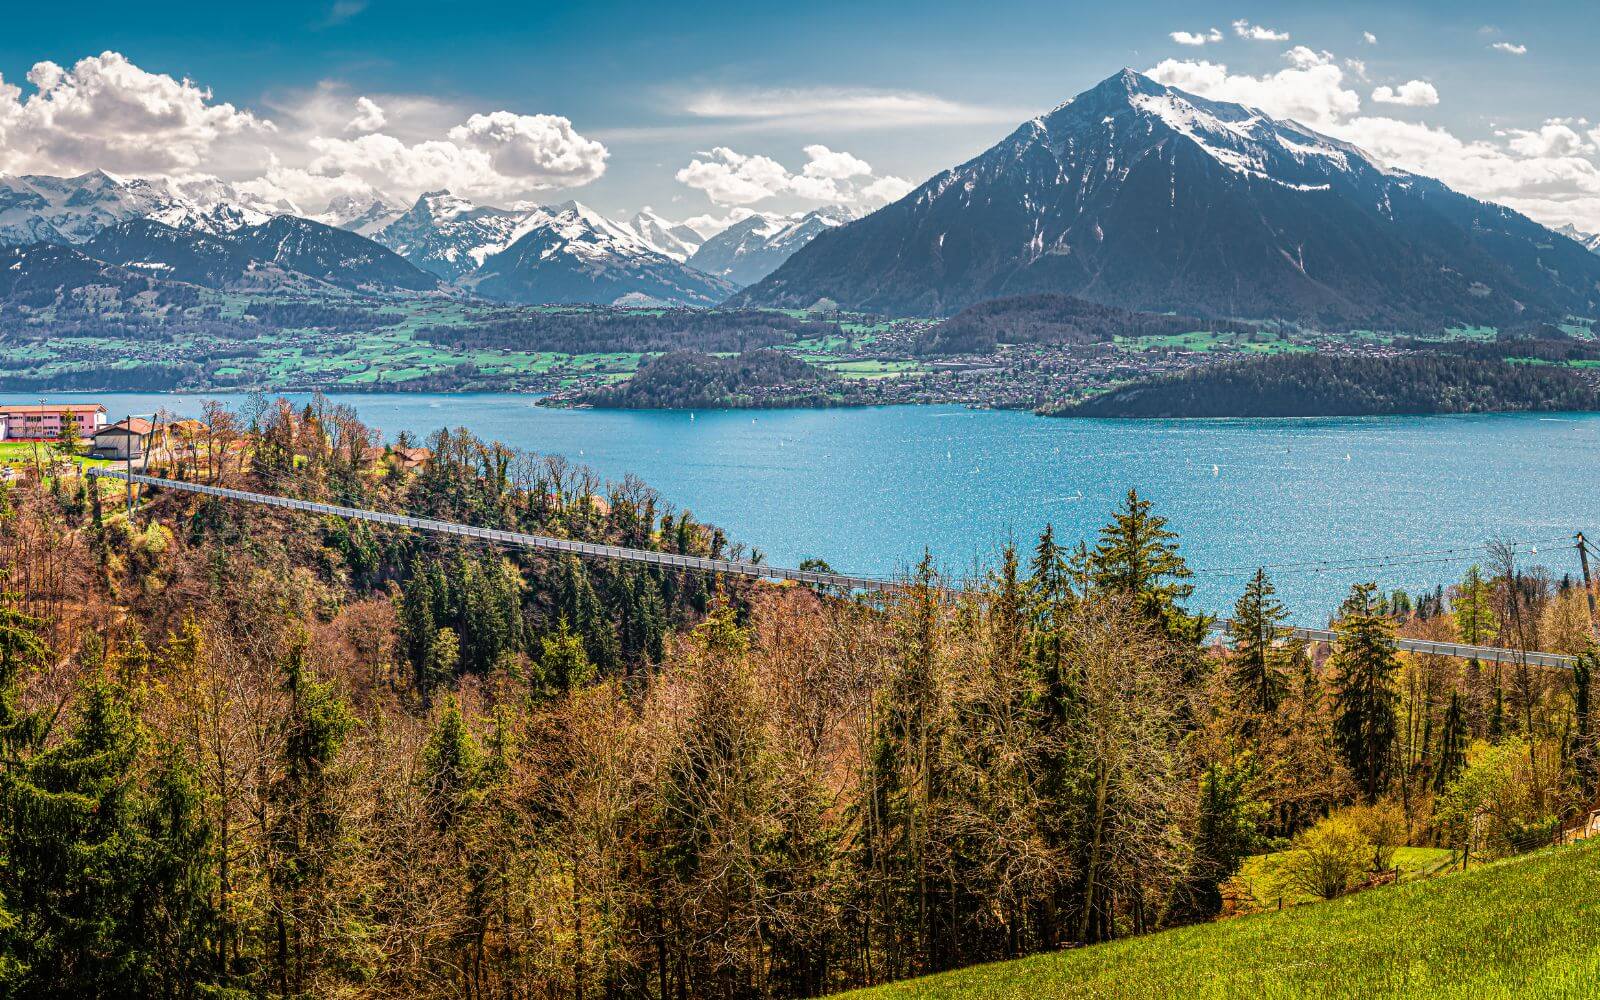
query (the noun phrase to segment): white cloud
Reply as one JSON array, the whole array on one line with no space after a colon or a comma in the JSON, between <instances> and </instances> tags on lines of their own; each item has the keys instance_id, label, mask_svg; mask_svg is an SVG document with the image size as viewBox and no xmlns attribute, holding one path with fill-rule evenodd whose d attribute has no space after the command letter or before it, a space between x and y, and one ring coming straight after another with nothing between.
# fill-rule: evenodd
<instances>
[{"instance_id":1,"label":"white cloud","mask_svg":"<svg viewBox=\"0 0 1600 1000\"><path fill-rule=\"evenodd\" d=\"M695 118L742 122L770 129L866 129L944 124L1012 122L1019 116L1016 110L972 105L921 92L822 87L814 88L756 89L716 89L692 93L676 99L675 110Z\"/></svg>"},{"instance_id":2,"label":"white cloud","mask_svg":"<svg viewBox=\"0 0 1600 1000\"><path fill-rule=\"evenodd\" d=\"M1435 106L1439 104L1439 96L1436 88L1430 83L1420 80L1411 80L1397 87L1381 86L1375 89L1372 94L1372 100L1378 103L1383 103L1417 107Z\"/></svg>"},{"instance_id":3,"label":"white cloud","mask_svg":"<svg viewBox=\"0 0 1600 1000\"><path fill-rule=\"evenodd\" d=\"M817 144L804 147L804 151L808 158L808 162L803 169L803 173L809 177L842 180L859 176L870 176L872 172L870 164L847 152L836 152L823 145Z\"/></svg>"},{"instance_id":4,"label":"white cloud","mask_svg":"<svg viewBox=\"0 0 1600 1000\"><path fill-rule=\"evenodd\" d=\"M1214 27L1202 33L1193 33L1181 30L1170 32L1169 37L1177 44L1187 46L1201 46L1211 43L1216 43L1223 40L1223 33Z\"/></svg>"},{"instance_id":5,"label":"white cloud","mask_svg":"<svg viewBox=\"0 0 1600 1000\"><path fill-rule=\"evenodd\" d=\"M721 205L749 204L788 192L791 176L781 164L765 156L746 156L725 147L717 147L703 154L707 159L696 158L674 175L679 182L703 192L715 203Z\"/></svg>"},{"instance_id":6,"label":"white cloud","mask_svg":"<svg viewBox=\"0 0 1600 1000\"><path fill-rule=\"evenodd\" d=\"M898 197L912 186L904 179L892 176L874 177L870 164L851 154L815 144L804 147L808 163L796 174L768 156L742 154L721 145L699 155L674 175L679 182L703 192L712 202L720 206L747 205L777 197L786 196L822 203L855 204L880 204Z\"/></svg>"},{"instance_id":7,"label":"white cloud","mask_svg":"<svg viewBox=\"0 0 1600 1000\"><path fill-rule=\"evenodd\" d=\"M1252 105L1276 116L1292 118L1363 148L1380 164L1432 177L1468 195L1508 206L1553 227L1569 222L1586 231L1600 231L1600 165L1594 160L1600 147L1600 131L1581 118L1551 119L1532 129L1503 129L1491 139L1465 140L1440 127L1382 116L1362 116L1359 96L1345 86L1339 66L1314 60L1302 54L1287 54L1293 68L1262 76L1231 73L1226 66L1199 60L1166 60L1146 73L1153 78L1201 96ZM1390 97L1433 102L1437 95L1410 82L1397 88L1379 88L1373 99L1381 101L1385 89Z\"/></svg>"},{"instance_id":8,"label":"white cloud","mask_svg":"<svg viewBox=\"0 0 1600 1000\"><path fill-rule=\"evenodd\" d=\"M96 168L138 174L185 173L201 167L220 140L243 135L263 136L275 130L272 123L224 102L214 102L211 92L190 81L147 72L111 51L80 60L69 69L48 61L38 62L26 76L35 91L24 99L21 88L0 83L0 170L78 172Z\"/></svg>"},{"instance_id":9,"label":"white cloud","mask_svg":"<svg viewBox=\"0 0 1600 1000\"><path fill-rule=\"evenodd\" d=\"M272 118L219 101L201 84L142 69L117 52L106 52L65 67L47 61L36 64L26 77L32 90L0 80L0 172L70 174L96 169L162 180L206 198L231 190L257 203L286 209L316 211L332 197L350 195L408 202L427 189L446 187L469 198L520 199L542 190L586 184L602 175L608 154L604 144L579 134L568 119L548 114L477 113L417 95L353 96L335 83L268 102Z\"/></svg>"},{"instance_id":10,"label":"white cloud","mask_svg":"<svg viewBox=\"0 0 1600 1000\"><path fill-rule=\"evenodd\" d=\"M357 112L346 127L346 131L361 133L374 132L384 127L387 122L387 117L382 108L368 97L362 96L357 99Z\"/></svg>"},{"instance_id":11,"label":"white cloud","mask_svg":"<svg viewBox=\"0 0 1600 1000\"><path fill-rule=\"evenodd\" d=\"M487 155L494 170L503 176L521 181L535 189L576 186L588 183L601 176L608 153L604 146L577 133L569 119L546 114L522 115L503 110L472 115L466 123L450 130L449 137L454 143Z\"/></svg>"},{"instance_id":12,"label":"white cloud","mask_svg":"<svg viewBox=\"0 0 1600 1000\"><path fill-rule=\"evenodd\" d=\"M1240 19L1232 23L1233 30L1238 37L1250 40L1263 41L1287 41L1290 37L1289 33L1279 31L1259 25L1255 25L1244 19Z\"/></svg>"},{"instance_id":13,"label":"white cloud","mask_svg":"<svg viewBox=\"0 0 1600 1000\"><path fill-rule=\"evenodd\" d=\"M721 216L711 213L702 214L685 219L683 224L697 232L703 238L709 238L756 214L755 210L742 206L734 206Z\"/></svg>"},{"instance_id":14,"label":"white cloud","mask_svg":"<svg viewBox=\"0 0 1600 1000\"><path fill-rule=\"evenodd\" d=\"M1344 71L1340 66L1317 58L1310 62L1296 49L1287 54L1295 67L1260 77L1229 73L1227 65L1200 60L1166 60L1146 72L1152 79L1201 96L1244 104L1261 109L1276 117L1293 119L1315 128L1325 128L1359 112L1360 95L1344 86Z\"/></svg>"},{"instance_id":15,"label":"white cloud","mask_svg":"<svg viewBox=\"0 0 1600 1000\"><path fill-rule=\"evenodd\" d=\"M1364 60L1353 58L1348 58L1344 60L1344 65L1359 79L1364 81L1369 79L1367 65Z\"/></svg>"},{"instance_id":16,"label":"white cloud","mask_svg":"<svg viewBox=\"0 0 1600 1000\"><path fill-rule=\"evenodd\" d=\"M1298 69L1308 69L1332 64L1335 60L1333 54L1324 50L1319 52L1302 45L1298 45L1284 52L1284 58Z\"/></svg>"},{"instance_id":17,"label":"white cloud","mask_svg":"<svg viewBox=\"0 0 1600 1000\"><path fill-rule=\"evenodd\" d=\"M1491 43L1491 49L1519 56L1527 54L1527 45L1503 41Z\"/></svg>"},{"instance_id":18,"label":"white cloud","mask_svg":"<svg viewBox=\"0 0 1600 1000\"><path fill-rule=\"evenodd\" d=\"M897 201L914 189L916 185L908 180L897 176L889 175L877 179L863 188L858 193L860 203L871 206L880 206Z\"/></svg>"},{"instance_id":19,"label":"white cloud","mask_svg":"<svg viewBox=\"0 0 1600 1000\"><path fill-rule=\"evenodd\" d=\"M1362 36L1365 43L1369 45L1377 45L1378 40L1375 34L1369 31L1364 31Z\"/></svg>"},{"instance_id":20,"label":"white cloud","mask_svg":"<svg viewBox=\"0 0 1600 1000\"><path fill-rule=\"evenodd\" d=\"M1509 148L1523 156L1532 157L1568 157L1591 153L1595 150L1581 135L1566 123L1552 121L1546 123L1537 130L1510 130Z\"/></svg>"}]
</instances>

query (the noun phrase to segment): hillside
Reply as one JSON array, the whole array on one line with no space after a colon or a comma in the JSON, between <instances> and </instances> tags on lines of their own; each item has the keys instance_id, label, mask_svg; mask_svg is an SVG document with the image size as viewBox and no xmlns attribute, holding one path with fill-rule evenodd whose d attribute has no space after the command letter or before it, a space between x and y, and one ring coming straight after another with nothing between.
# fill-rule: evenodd
<instances>
[{"instance_id":1,"label":"hillside","mask_svg":"<svg viewBox=\"0 0 1600 1000\"><path fill-rule=\"evenodd\" d=\"M966 308L956 315L918 334L914 350L925 355L992 352L998 344L1078 344L1113 341L1116 336L1156 336L1188 333L1202 328L1236 330L1248 329L1243 324L1207 322L1190 317L1134 312L1068 295L1047 293L986 301Z\"/></svg>"},{"instance_id":2,"label":"hillside","mask_svg":"<svg viewBox=\"0 0 1600 1000\"><path fill-rule=\"evenodd\" d=\"M1329 329L1367 328L1421 330L1591 314L1600 303L1600 257L1512 210L1466 197L1430 178L1382 167L1358 148L1250 107L1204 99L1125 70L1048 113L1032 119L980 156L936 175L903 198L861 220L822 233L737 302L801 308L825 296L843 307L899 315L943 315L988 298L1042 292L1070 294L1125 308L1221 318L1277 318Z\"/></svg>"},{"instance_id":3,"label":"hillside","mask_svg":"<svg viewBox=\"0 0 1600 1000\"><path fill-rule=\"evenodd\" d=\"M1375 997L1486 1000L1517 997L1588 998L1600 993L1600 845L1551 849L1460 874L1367 892L1336 901L1208 924L1067 952L984 966L849 994L857 1000L970 998L977 1000L1044 997L1104 1000L1206 1000L1248 996L1326 1000Z\"/></svg>"},{"instance_id":4,"label":"hillside","mask_svg":"<svg viewBox=\"0 0 1600 1000\"><path fill-rule=\"evenodd\" d=\"M1202 368L1125 385L1055 411L1063 416L1150 418L1171 417L1287 417L1590 410L1600 406L1600 391L1571 369L1546 365L1522 365L1443 354L1391 356L1287 354Z\"/></svg>"},{"instance_id":5,"label":"hillside","mask_svg":"<svg viewBox=\"0 0 1600 1000\"><path fill-rule=\"evenodd\" d=\"M661 355L642 366L636 374L620 385L593 390L562 400L568 404L621 409L693 409L828 405L838 397L841 380L835 375L786 353L762 348L732 357L713 356L690 351L679 351Z\"/></svg>"}]
</instances>

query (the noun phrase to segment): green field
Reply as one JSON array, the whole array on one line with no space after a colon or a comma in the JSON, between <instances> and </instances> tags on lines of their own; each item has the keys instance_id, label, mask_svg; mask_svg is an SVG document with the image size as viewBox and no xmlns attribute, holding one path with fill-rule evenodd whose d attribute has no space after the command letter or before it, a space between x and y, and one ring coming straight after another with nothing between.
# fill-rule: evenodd
<instances>
[{"instance_id":1,"label":"green field","mask_svg":"<svg viewBox=\"0 0 1600 1000\"><path fill-rule=\"evenodd\" d=\"M1093 947L984 966L847 994L857 1000L1078 998L1098 1000L1214 1000L1243 997L1271 1000L1343 1000L1347 998L1414 998L1432 1000L1576 1000L1600 996L1600 843L1554 848L1459 873L1377 889L1333 901L1200 925Z\"/></svg>"}]
</instances>

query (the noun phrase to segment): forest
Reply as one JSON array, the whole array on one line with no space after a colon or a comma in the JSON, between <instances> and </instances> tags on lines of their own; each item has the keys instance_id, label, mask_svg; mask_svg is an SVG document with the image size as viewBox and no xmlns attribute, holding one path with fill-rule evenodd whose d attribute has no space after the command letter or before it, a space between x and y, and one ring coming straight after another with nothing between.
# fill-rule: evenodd
<instances>
[{"instance_id":1,"label":"forest","mask_svg":"<svg viewBox=\"0 0 1600 1000\"><path fill-rule=\"evenodd\" d=\"M971 306L918 334L914 350L921 355L992 353L999 344L1069 344L1110 343L1118 336L1130 337L1181 334L1203 329L1225 332L1248 332L1255 327L1226 321L1203 320L1182 316L1131 311L1068 295L1047 293L989 300Z\"/></svg>"},{"instance_id":2,"label":"forest","mask_svg":"<svg viewBox=\"0 0 1600 1000\"><path fill-rule=\"evenodd\" d=\"M687 309L631 310L597 308L593 309L525 309L500 311L465 324L427 326L416 332L419 339L455 348L553 352L571 354L608 353L650 353L689 349L712 353L741 352L804 339L826 337L840 333L836 321L797 318L781 312L762 310L703 310Z\"/></svg>"},{"instance_id":3,"label":"forest","mask_svg":"<svg viewBox=\"0 0 1600 1000\"><path fill-rule=\"evenodd\" d=\"M1214 918L1246 856L1276 851L1284 884L1331 898L1383 880L1397 844L1447 846L1467 864L1543 845L1584 814L1597 789L1586 593L1498 543L1456 583L1419 596L1352 586L1331 649L1287 641L1269 573L1249 576L1220 641L1196 609L1179 536L1149 501L1133 490L1096 538L1002 547L979 579L947 577L929 556L891 594L860 596L559 556L168 491L147 492L128 515L121 490L64 476L0 488L0 980L7 995L49 997L803 997ZM610 484L558 457L522 454L455 429L430 436L431 462L408 472L353 410L318 399L303 408L262 400L240 414L209 404L205 428L158 470L168 476L495 527L672 552L761 559L634 479ZM1573 671L1396 653L1394 634L1577 654Z\"/></svg>"},{"instance_id":4,"label":"forest","mask_svg":"<svg viewBox=\"0 0 1600 1000\"><path fill-rule=\"evenodd\" d=\"M1121 386L1050 411L1061 416L1152 418L1163 417L1282 417L1593 410L1600 406L1600 394L1593 382L1571 368L1520 364L1441 353L1379 356L1346 354L1290 353L1214 365Z\"/></svg>"},{"instance_id":5,"label":"forest","mask_svg":"<svg viewBox=\"0 0 1600 1000\"><path fill-rule=\"evenodd\" d=\"M620 384L590 389L560 400L565 405L629 409L695 409L753 407L827 406L847 400L850 387L835 374L810 364L789 353L760 348L731 357L708 355L693 351L673 351L649 360L631 377Z\"/></svg>"}]
</instances>

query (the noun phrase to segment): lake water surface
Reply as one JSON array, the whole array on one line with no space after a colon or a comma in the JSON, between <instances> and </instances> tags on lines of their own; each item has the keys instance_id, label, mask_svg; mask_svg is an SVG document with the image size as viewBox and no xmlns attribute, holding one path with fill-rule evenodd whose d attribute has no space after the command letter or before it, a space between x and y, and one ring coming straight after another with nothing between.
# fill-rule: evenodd
<instances>
[{"instance_id":1,"label":"lake water surface","mask_svg":"<svg viewBox=\"0 0 1600 1000\"><path fill-rule=\"evenodd\" d=\"M383 432L423 434L447 424L533 451L563 454L612 478L635 473L670 499L785 565L820 556L841 572L895 573L918 559L926 545L946 570L962 573L1010 537L1027 547L1049 521L1063 541L1091 538L1131 486L1148 495L1180 534L1184 555L1196 570L1194 607L1227 611L1256 563L1267 563L1298 624L1320 624L1356 579L1415 591L1457 578L1490 536L1524 540L1556 574L1577 571L1570 535L1580 528L1600 535L1600 414L1518 415L1264 420L1130 421L1074 420L945 406L818 410L675 412L579 411L541 408L522 394L335 394ZM163 408L197 414L201 396L102 393L81 395L106 403L112 418Z\"/></svg>"}]
</instances>

